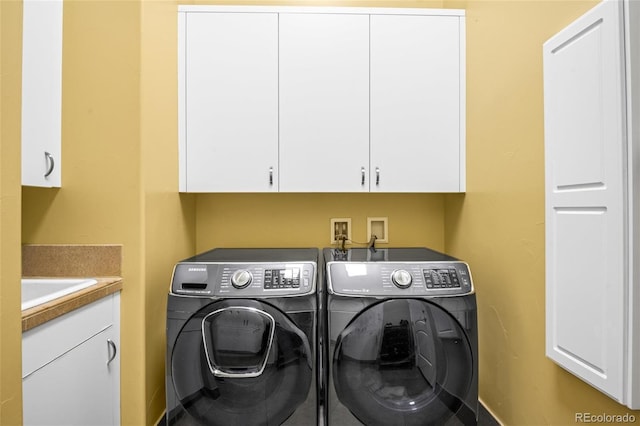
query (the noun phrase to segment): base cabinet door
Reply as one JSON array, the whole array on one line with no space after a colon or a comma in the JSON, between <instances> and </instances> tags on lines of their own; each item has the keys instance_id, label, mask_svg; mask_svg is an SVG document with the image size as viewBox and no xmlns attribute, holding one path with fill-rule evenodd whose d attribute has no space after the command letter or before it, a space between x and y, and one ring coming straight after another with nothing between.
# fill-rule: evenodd
<instances>
[{"instance_id":1,"label":"base cabinet door","mask_svg":"<svg viewBox=\"0 0 640 426\"><path fill-rule=\"evenodd\" d=\"M119 382L119 363L114 361L119 357L114 349L115 341L113 326L100 333L23 379L23 417L24 425L58 425L62 426L79 425L115 425L120 423L118 406Z\"/></svg>"},{"instance_id":2,"label":"base cabinet door","mask_svg":"<svg viewBox=\"0 0 640 426\"><path fill-rule=\"evenodd\" d=\"M25 426L65 426L120 425L120 293L114 293L23 332L22 343L23 422Z\"/></svg>"}]
</instances>

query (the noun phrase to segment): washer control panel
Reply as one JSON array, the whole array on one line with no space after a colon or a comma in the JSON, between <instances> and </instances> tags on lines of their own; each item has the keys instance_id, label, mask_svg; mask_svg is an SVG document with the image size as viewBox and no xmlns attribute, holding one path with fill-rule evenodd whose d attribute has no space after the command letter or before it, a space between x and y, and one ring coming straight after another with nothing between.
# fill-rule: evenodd
<instances>
[{"instance_id":1,"label":"washer control panel","mask_svg":"<svg viewBox=\"0 0 640 426\"><path fill-rule=\"evenodd\" d=\"M314 293L316 288L316 264L308 262L298 263L180 263L175 267L170 291L174 294L203 297L276 297Z\"/></svg>"},{"instance_id":2,"label":"washer control panel","mask_svg":"<svg viewBox=\"0 0 640 426\"><path fill-rule=\"evenodd\" d=\"M451 296L472 293L473 289L472 279L468 265L461 261L439 262L409 262L401 263L379 262L342 262L338 261L327 263L328 285L328 291L333 294L352 296L368 296L372 297L383 296Z\"/></svg>"},{"instance_id":3,"label":"washer control panel","mask_svg":"<svg viewBox=\"0 0 640 426\"><path fill-rule=\"evenodd\" d=\"M446 268L426 268L422 270L425 283L427 289L433 289L460 288L465 281L466 275L463 270L459 271L453 266Z\"/></svg>"}]
</instances>

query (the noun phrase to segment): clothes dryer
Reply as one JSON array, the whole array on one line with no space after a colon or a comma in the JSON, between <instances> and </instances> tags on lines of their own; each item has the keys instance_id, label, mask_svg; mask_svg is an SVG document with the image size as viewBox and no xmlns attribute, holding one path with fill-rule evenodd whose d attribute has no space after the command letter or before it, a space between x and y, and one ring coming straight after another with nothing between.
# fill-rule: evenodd
<instances>
[{"instance_id":1,"label":"clothes dryer","mask_svg":"<svg viewBox=\"0 0 640 426\"><path fill-rule=\"evenodd\" d=\"M450 256L424 248L402 249L352 249L345 251L325 249L327 290L326 311L327 350L324 354L327 366L327 413L329 426L456 425L477 425L478 401L478 355L476 298L468 265Z\"/></svg>"},{"instance_id":2,"label":"clothes dryer","mask_svg":"<svg viewBox=\"0 0 640 426\"><path fill-rule=\"evenodd\" d=\"M316 425L318 421L317 358L317 279L319 251L315 249L215 249L179 262L174 269L170 292L168 296L166 376L167 419L168 425L277 425L300 426Z\"/></svg>"}]
</instances>

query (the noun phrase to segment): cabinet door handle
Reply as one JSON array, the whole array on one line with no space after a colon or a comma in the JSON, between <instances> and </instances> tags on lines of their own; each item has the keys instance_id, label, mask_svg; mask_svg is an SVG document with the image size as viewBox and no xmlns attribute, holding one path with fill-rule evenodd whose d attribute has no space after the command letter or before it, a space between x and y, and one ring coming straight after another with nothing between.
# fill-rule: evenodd
<instances>
[{"instance_id":1,"label":"cabinet door handle","mask_svg":"<svg viewBox=\"0 0 640 426\"><path fill-rule=\"evenodd\" d=\"M361 167L361 185L365 185L365 168L363 167Z\"/></svg>"},{"instance_id":2,"label":"cabinet door handle","mask_svg":"<svg viewBox=\"0 0 640 426\"><path fill-rule=\"evenodd\" d=\"M117 349L116 345L111 339L107 339L109 358L107 362L107 367L116 357L117 353Z\"/></svg>"},{"instance_id":3,"label":"cabinet door handle","mask_svg":"<svg viewBox=\"0 0 640 426\"><path fill-rule=\"evenodd\" d=\"M50 153L45 151L45 159L49 166L47 170L44 175L45 178L49 177L53 171L55 166L54 156Z\"/></svg>"},{"instance_id":4,"label":"cabinet door handle","mask_svg":"<svg viewBox=\"0 0 640 426\"><path fill-rule=\"evenodd\" d=\"M376 168L376 185L379 185L380 181L380 170L377 166Z\"/></svg>"},{"instance_id":5,"label":"cabinet door handle","mask_svg":"<svg viewBox=\"0 0 640 426\"><path fill-rule=\"evenodd\" d=\"M269 170L269 185L273 185L273 167L270 167Z\"/></svg>"}]
</instances>

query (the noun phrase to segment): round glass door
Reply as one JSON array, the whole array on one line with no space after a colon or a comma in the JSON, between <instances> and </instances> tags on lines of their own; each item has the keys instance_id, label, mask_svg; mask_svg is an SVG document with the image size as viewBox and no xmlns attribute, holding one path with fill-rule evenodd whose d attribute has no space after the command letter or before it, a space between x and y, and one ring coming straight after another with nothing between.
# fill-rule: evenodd
<instances>
[{"instance_id":1,"label":"round glass door","mask_svg":"<svg viewBox=\"0 0 640 426\"><path fill-rule=\"evenodd\" d=\"M252 424L281 424L306 400L312 381L312 355L308 339L285 314L268 304L251 300L228 300L211 304L197 312L188 320L178 336L171 357L173 384L180 403L189 414L203 424L211 425Z\"/></svg>"},{"instance_id":2,"label":"round glass door","mask_svg":"<svg viewBox=\"0 0 640 426\"><path fill-rule=\"evenodd\" d=\"M373 305L354 318L338 337L333 357L332 370L333 381L338 400L365 425L412 425L419 426L443 424L460 409L472 383L473 365L473 355L465 333L455 318L438 306L423 300L405 299L394 299Z\"/></svg>"}]
</instances>

